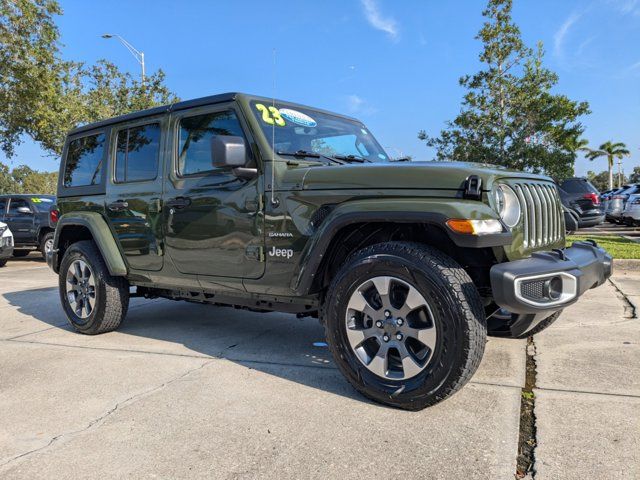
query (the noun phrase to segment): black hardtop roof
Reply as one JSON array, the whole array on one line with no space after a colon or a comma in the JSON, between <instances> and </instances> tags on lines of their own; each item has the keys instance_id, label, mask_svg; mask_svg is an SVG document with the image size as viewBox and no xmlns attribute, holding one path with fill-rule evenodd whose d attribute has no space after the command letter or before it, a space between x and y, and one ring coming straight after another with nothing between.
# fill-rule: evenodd
<instances>
[{"instance_id":1,"label":"black hardtop roof","mask_svg":"<svg viewBox=\"0 0 640 480\"><path fill-rule=\"evenodd\" d=\"M253 99L261 99L265 101L274 101L270 98L235 92L225 93L214 95L178 102L135 112L76 127L69 132L69 135L74 135L80 133L115 124L122 123L138 119L160 114L219 103L227 102L235 100L238 95L245 95ZM283 100L276 99L275 102L298 106L304 108L309 108L321 112L348 119L358 121L355 118L316 108Z\"/></svg>"},{"instance_id":2,"label":"black hardtop roof","mask_svg":"<svg viewBox=\"0 0 640 480\"><path fill-rule=\"evenodd\" d=\"M24 193L20 194L0 194L0 198L13 197L21 198L22 197L42 197L55 199L57 197L54 195L49 194L27 193Z\"/></svg>"}]
</instances>

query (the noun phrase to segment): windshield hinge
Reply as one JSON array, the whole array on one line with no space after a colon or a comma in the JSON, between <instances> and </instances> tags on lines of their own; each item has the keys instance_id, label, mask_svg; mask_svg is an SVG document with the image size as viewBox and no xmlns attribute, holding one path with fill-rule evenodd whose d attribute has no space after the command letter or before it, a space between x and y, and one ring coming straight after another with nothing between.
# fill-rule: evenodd
<instances>
[{"instance_id":1,"label":"windshield hinge","mask_svg":"<svg viewBox=\"0 0 640 480\"><path fill-rule=\"evenodd\" d=\"M471 175L465 180L463 198L468 199L476 200L480 200L482 196L482 182L481 178L476 175Z\"/></svg>"}]
</instances>

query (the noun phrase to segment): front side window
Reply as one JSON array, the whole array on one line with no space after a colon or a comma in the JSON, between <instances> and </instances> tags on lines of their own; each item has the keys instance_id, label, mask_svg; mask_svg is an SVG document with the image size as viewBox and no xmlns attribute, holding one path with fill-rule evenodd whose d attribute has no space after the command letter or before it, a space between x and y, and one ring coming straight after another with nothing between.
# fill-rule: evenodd
<instances>
[{"instance_id":1,"label":"front side window","mask_svg":"<svg viewBox=\"0 0 640 480\"><path fill-rule=\"evenodd\" d=\"M340 158L352 158L372 162L385 162L389 160L387 154L364 125L354 120L307 108L255 101L251 103L253 112L261 127L263 134L276 152L282 154L291 154L296 152L303 151Z\"/></svg>"},{"instance_id":2,"label":"front side window","mask_svg":"<svg viewBox=\"0 0 640 480\"><path fill-rule=\"evenodd\" d=\"M4 214L6 210L7 203L7 199L6 198L2 198L1 200L0 198L0 215Z\"/></svg>"},{"instance_id":3,"label":"front side window","mask_svg":"<svg viewBox=\"0 0 640 480\"><path fill-rule=\"evenodd\" d=\"M64 187L72 187L97 185L101 182L103 157L105 141L105 134L101 134L91 135L75 139L69 143L63 181Z\"/></svg>"},{"instance_id":4,"label":"front side window","mask_svg":"<svg viewBox=\"0 0 640 480\"><path fill-rule=\"evenodd\" d=\"M241 125L234 111L215 112L182 118L179 126L178 171L180 175L192 175L215 170L215 161L212 157L211 140L218 135L244 137Z\"/></svg>"},{"instance_id":5,"label":"front side window","mask_svg":"<svg viewBox=\"0 0 640 480\"><path fill-rule=\"evenodd\" d=\"M117 135L115 181L119 183L152 180L157 177L159 153L160 149L160 123L134 127L119 131Z\"/></svg>"},{"instance_id":6,"label":"front side window","mask_svg":"<svg viewBox=\"0 0 640 480\"><path fill-rule=\"evenodd\" d=\"M11 215L19 215L24 214L18 211L19 208L26 208L30 210L31 210L27 201L23 199L17 198L13 198L15 199L12 199L9 205L9 212L7 212Z\"/></svg>"}]
</instances>

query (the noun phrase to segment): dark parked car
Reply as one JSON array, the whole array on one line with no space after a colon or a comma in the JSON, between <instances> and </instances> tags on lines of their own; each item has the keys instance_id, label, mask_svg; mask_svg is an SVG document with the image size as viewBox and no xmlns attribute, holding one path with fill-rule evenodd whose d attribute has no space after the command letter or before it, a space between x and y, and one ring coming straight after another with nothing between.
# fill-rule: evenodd
<instances>
[{"instance_id":1,"label":"dark parked car","mask_svg":"<svg viewBox=\"0 0 640 480\"><path fill-rule=\"evenodd\" d=\"M605 214L604 207L600 200L600 192L585 178L575 177L564 180L558 187L562 203L568 209L576 214L578 218L578 227L581 228L594 226L603 222L605 218Z\"/></svg>"},{"instance_id":2,"label":"dark parked car","mask_svg":"<svg viewBox=\"0 0 640 480\"><path fill-rule=\"evenodd\" d=\"M52 248L57 216L55 205L56 197L49 195L25 194L0 195L0 221L8 225L14 236L14 257L22 257L27 255L36 247L46 258L46 251Z\"/></svg>"}]
</instances>

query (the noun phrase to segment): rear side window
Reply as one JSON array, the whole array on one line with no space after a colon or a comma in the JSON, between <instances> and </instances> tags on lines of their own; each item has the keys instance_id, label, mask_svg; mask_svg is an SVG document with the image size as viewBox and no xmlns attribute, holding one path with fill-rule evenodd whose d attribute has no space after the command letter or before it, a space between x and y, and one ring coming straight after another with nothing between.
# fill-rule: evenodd
<instances>
[{"instance_id":1,"label":"rear side window","mask_svg":"<svg viewBox=\"0 0 640 480\"><path fill-rule=\"evenodd\" d=\"M48 212L54 203L54 199L50 197L31 197L31 202L33 207L40 212Z\"/></svg>"},{"instance_id":2,"label":"rear side window","mask_svg":"<svg viewBox=\"0 0 640 480\"><path fill-rule=\"evenodd\" d=\"M0 215L4 214L6 212L7 200L6 198L2 198L1 200L0 198Z\"/></svg>"},{"instance_id":3,"label":"rear side window","mask_svg":"<svg viewBox=\"0 0 640 480\"><path fill-rule=\"evenodd\" d=\"M569 193L594 193L599 194L598 190L586 179L569 179L562 182L561 188L565 191Z\"/></svg>"},{"instance_id":4,"label":"rear side window","mask_svg":"<svg viewBox=\"0 0 640 480\"><path fill-rule=\"evenodd\" d=\"M115 181L119 183L152 180L157 177L159 153L160 149L160 123L134 127L119 131L117 137Z\"/></svg>"},{"instance_id":5,"label":"rear side window","mask_svg":"<svg viewBox=\"0 0 640 480\"><path fill-rule=\"evenodd\" d=\"M178 169L180 175L192 175L214 170L211 153L211 141L214 136L219 135L244 137L240 123L235 113L230 110L221 112L214 112L201 115L186 117L180 120L179 132Z\"/></svg>"},{"instance_id":6,"label":"rear side window","mask_svg":"<svg viewBox=\"0 0 640 480\"><path fill-rule=\"evenodd\" d=\"M105 140L105 134L101 134L91 135L75 139L69 143L63 181L64 187L72 187L98 185L101 181L102 173L102 168Z\"/></svg>"}]
</instances>

